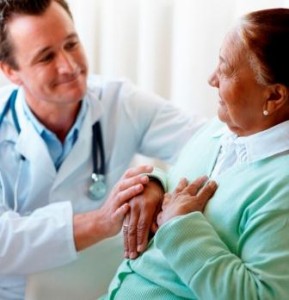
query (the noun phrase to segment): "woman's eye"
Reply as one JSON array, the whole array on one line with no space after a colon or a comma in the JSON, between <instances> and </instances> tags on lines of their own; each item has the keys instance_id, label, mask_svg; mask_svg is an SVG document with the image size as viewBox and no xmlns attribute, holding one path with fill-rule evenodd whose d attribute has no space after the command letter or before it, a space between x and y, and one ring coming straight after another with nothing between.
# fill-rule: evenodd
<instances>
[{"instance_id":1,"label":"woman's eye","mask_svg":"<svg viewBox=\"0 0 289 300\"><path fill-rule=\"evenodd\" d=\"M230 67L223 65L221 66L220 67L220 73L226 76L228 76L232 74L233 73L233 69Z\"/></svg>"}]
</instances>

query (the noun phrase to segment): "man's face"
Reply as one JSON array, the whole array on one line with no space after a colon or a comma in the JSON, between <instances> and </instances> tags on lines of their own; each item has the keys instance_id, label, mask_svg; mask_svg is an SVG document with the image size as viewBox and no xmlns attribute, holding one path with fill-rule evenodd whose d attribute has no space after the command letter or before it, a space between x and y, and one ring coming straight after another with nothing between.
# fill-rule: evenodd
<instances>
[{"instance_id":1,"label":"man's face","mask_svg":"<svg viewBox=\"0 0 289 300\"><path fill-rule=\"evenodd\" d=\"M72 105L77 104L83 97L86 91L87 63L83 49L75 30L73 22L65 10L53 0L51 4L44 14L40 16L19 15L12 18L8 25L8 33L14 49L14 57L19 68L15 70L8 66L2 68L4 72L12 82L22 86L25 92L27 102L35 112L40 109L44 109L48 106L54 106Z\"/></svg>"}]
</instances>

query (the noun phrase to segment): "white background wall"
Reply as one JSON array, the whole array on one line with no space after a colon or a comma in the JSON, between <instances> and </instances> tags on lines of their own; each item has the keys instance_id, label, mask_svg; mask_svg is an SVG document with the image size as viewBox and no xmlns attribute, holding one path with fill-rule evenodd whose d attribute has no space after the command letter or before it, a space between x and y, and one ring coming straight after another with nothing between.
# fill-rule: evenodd
<instances>
[{"instance_id":1,"label":"white background wall","mask_svg":"<svg viewBox=\"0 0 289 300\"><path fill-rule=\"evenodd\" d=\"M75 23L87 52L91 72L101 73L108 76L127 77L142 87L155 92L172 101L177 105L188 110L193 110L211 116L215 114L216 104L216 91L208 86L207 79L217 63L218 52L224 35L237 17L247 11L271 7L289 7L289 0L68 0L74 15ZM7 82L0 76L0 86Z\"/></svg>"},{"instance_id":2,"label":"white background wall","mask_svg":"<svg viewBox=\"0 0 289 300\"><path fill-rule=\"evenodd\" d=\"M271 7L289 7L289 0L277 0L80 0L70 0L71 5L75 18L76 25L87 50L91 71L110 76L123 76L127 77L144 88L151 90L175 102L175 104L189 110L195 110L210 116L215 115L216 103L216 91L208 86L207 79L217 63L218 53L223 37L236 18L247 11Z\"/></svg>"}]
</instances>

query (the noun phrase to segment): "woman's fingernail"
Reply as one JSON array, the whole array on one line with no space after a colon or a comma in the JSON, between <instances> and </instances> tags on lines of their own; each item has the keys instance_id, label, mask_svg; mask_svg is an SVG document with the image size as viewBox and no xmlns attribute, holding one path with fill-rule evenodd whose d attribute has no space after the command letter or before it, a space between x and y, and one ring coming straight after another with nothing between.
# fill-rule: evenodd
<instances>
[{"instance_id":1,"label":"woman's fingernail","mask_svg":"<svg viewBox=\"0 0 289 300\"><path fill-rule=\"evenodd\" d=\"M144 251L144 246L142 245L138 245L137 248L137 250L139 253Z\"/></svg>"},{"instance_id":2,"label":"woman's fingernail","mask_svg":"<svg viewBox=\"0 0 289 300\"><path fill-rule=\"evenodd\" d=\"M137 252L130 252L130 256L129 254L130 259L135 259L137 256Z\"/></svg>"},{"instance_id":3,"label":"woman's fingernail","mask_svg":"<svg viewBox=\"0 0 289 300\"><path fill-rule=\"evenodd\" d=\"M211 188L216 188L217 186L216 182L214 181L209 181L208 184Z\"/></svg>"}]
</instances>

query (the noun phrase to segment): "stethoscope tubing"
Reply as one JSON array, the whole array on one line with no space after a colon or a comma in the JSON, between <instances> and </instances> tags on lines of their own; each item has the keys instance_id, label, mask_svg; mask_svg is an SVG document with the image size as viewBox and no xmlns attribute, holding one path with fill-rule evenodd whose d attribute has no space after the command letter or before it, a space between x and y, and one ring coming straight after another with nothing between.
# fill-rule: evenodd
<instances>
[{"instance_id":1,"label":"stethoscope tubing","mask_svg":"<svg viewBox=\"0 0 289 300\"><path fill-rule=\"evenodd\" d=\"M21 130L20 127L17 116L16 112L15 105L17 94L17 90L13 90L13 91L9 97L0 116L0 126L2 125L3 121L9 110L11 110L13 121L15 127L18 133L19 134Z\"/></svg>"},{"instance_id":2,"label":"stethoscope tubing","mask_svg":"<svg viewBox=\"0 0 289 300\"><path fill-rule=\"evenodd\" d=\"M97 121L93 126L92 128L93 132L92 144L93 164L93 173L98 174L105 175L105 157L103 141L100 121ZM4 118L7 114L9 110L11 111L13 122L18 134L22 131L21 130L17 116L15 105L18 90L13 90L0 116L0 126L2 125Z\"/></svg>"},{"instance_id":3,"label":"stethoscope tubing","mask_svg":"<svg viewBox=\"0 0 289 300\"><path fill-rule=\"evenodd\" d=\"M99 174L105 176L105 155L103 141L100 121L99 121L94 124L92 129L93 131L92 149L93 159L93 173L95 174Z\"/></svg>"},{"instance_id":4,"label":"stethoscope tubing","mask_svg":"<svg viewBox=\"0 0 289 300\"><path fill-rule=\"evenodd\" d=\"M93 167L93 171L92 178L99 177L104 183L105 179L105 155L102 134L101 125L99 120L92 127L92 149ZM18 90L14 89L8 99L0 116L0 128L2 124L6 115L8 114L9 110L11 111L13 123L19 135L21 131L20 125L18 120L15 106ZM21 160L17 175L16 181L14 189L14 210L17 209L18 186L19 184L21 172L25 158L21 154ZM2 190L3 193L5 192L3 189L5 188L3 185Z\"/></svg>"}]
</instances>

